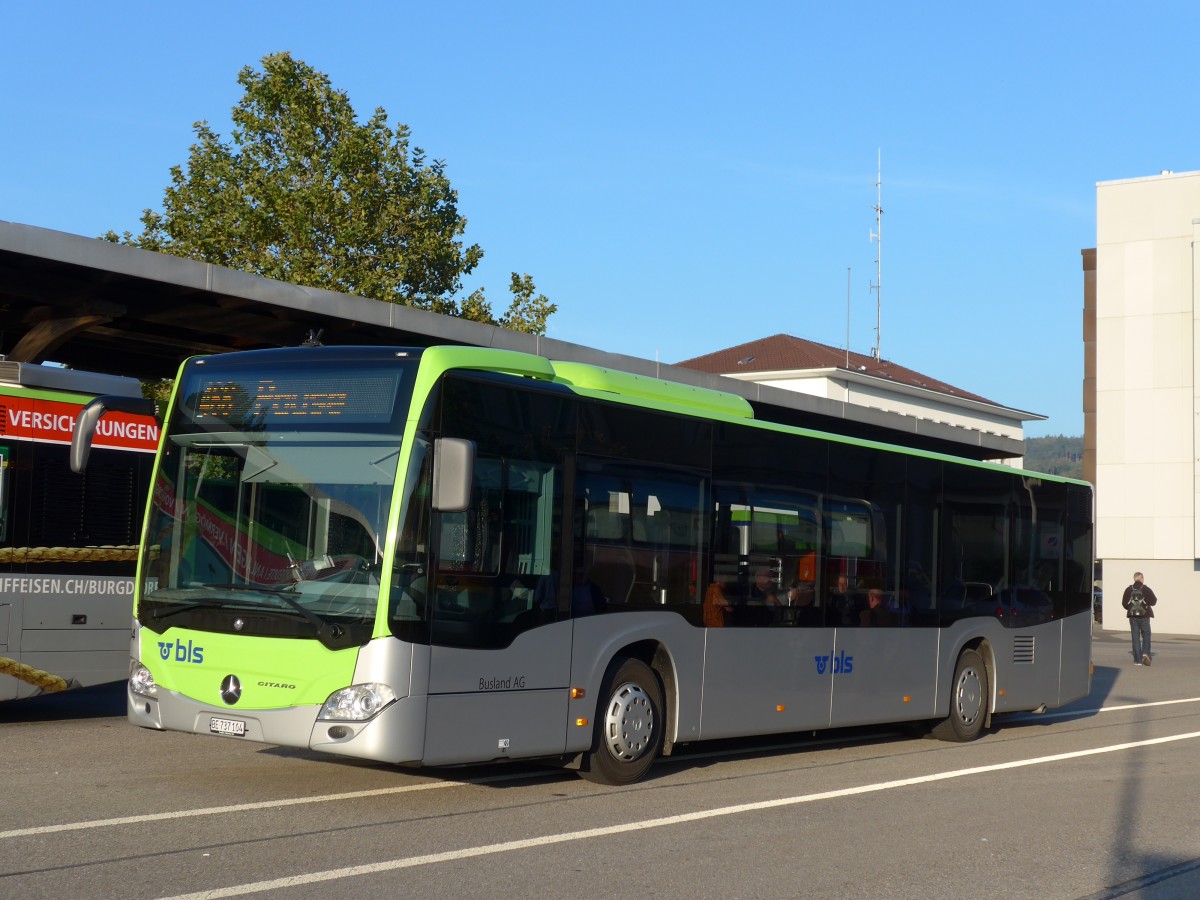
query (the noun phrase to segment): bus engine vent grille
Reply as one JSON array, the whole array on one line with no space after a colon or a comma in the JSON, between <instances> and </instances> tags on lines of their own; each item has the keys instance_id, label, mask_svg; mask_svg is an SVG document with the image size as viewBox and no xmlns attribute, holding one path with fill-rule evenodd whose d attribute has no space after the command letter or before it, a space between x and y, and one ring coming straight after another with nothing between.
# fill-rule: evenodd
<instances>
[{"instance_id":1,"label":"bus engine vent grille","mask_svg":"<svg viewBox=\"0 0 1200 900\"><path fill-rule=\"evenodd\" d=\"M1035 661L1035 637L1031 635L1020 635L1014 636L1013 655L1013 660L1014 664L1033 664Z\"/></svg>"}]
</instances>

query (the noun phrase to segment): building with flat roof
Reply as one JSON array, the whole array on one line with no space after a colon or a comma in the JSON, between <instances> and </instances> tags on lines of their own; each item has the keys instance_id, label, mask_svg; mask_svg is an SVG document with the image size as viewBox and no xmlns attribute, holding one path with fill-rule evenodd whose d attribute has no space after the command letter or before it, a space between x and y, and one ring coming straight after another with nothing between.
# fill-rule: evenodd
<instances>
[{"instance_id":1,"label":"building with flat roof","mask_svg":"<svg viewBox=\"0 0 1200 900\"><path fill-rule=\"evenodd\" d=\"M1196 352L1200 313L1200 172L1164 172L1155 176L1104 182L1097 184L1097 241L1094 251L1084 250L1085 434L1085 471L1096 487L1096 557L1104 564L1104 621L1109 628L1124 627L1125 616L1119 600L1135 571L1142 571L1159 598L1154 627L1170 633L1200 634L1200 532L1197 527L1200 486L1200 362Z\"/></svg>"}]
</instances>

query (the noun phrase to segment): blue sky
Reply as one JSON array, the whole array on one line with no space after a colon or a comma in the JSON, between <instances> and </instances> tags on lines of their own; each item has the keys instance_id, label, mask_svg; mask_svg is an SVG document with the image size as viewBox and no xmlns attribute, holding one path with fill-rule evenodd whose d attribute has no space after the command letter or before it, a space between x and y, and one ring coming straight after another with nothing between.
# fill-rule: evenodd
<instances>
[{"instance_id":1,"label":"blue sky","mask_svg":"<svg viewBox=\"0 0 1200 900\"><path fill-rule=\"evenodd\" d=\"M170 165L185 163L196 119L229 136L229 111L241 97L237 71L283 49L329 75L364 118L378 105L412 129L413 143L446 163L472 241L487 253L467 288L485 286L498 312L506 306L508 272L527 272L559 307L548 328L554 338L670 363L782 331L842 348L869 353L876 342L874 211L877 158L883 155L882 356L1005 405L1046 415L1027 434L1082 434L1082 249L1095 245L1095 182L1200 169L1200 117L1195 115L1195 49L1200 3L1165 0L1135 13L1133 4L1089 2L983 4L639 3L350 2L346 3L211 1L201 5L44 3L0 6L0 78L0 219L87 235L139 229L140 210L160 207Z\"/></svg>"}]
</instances>

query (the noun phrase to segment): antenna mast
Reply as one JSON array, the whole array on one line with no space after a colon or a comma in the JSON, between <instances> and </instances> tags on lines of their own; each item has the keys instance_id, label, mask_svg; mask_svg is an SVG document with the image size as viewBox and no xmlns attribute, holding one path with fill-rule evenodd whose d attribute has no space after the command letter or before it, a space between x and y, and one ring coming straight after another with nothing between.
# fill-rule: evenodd
<instances>
[{"instance_id":1,"label":"antenna mast","mask_svg":"<svg viewBox=\"0 0 1200 900\"><path fill-rule=\"evenodd\" d=\"M851 299L851 268L847 266L847 303L846 326L845 367L849 370L850 362L849 358L850 348L850 321Z\"/></svg>"},{"instance_id":2,"label":"antenna mast","mask_svg":"<svg viewBox=\"0 0 1200 900\"><path fill-rule=\"evenodd\" d=\"M872 353L873 358L877 361L881 360L881 274L882 216L883 212L882 203L881 148L877 153L877 204L873 207L876 214L875 230L871 232L870 238L876 245L876 277L874 282L871 286L871 290L875 292L877 304L876 341Z\"/></svg>"}]
</instances>

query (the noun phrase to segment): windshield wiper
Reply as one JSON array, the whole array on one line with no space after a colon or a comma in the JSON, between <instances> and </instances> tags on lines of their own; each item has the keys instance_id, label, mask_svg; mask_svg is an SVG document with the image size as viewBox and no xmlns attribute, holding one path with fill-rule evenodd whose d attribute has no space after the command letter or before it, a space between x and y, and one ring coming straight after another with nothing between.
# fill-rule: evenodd
<instances>
[{"instance_id":1,"label":"windshield wiper","mask_svg":"<svg viewBox=\"0 0 1200 900\"><path fill-rule=\"evenodd\" d=\"M296 592L294 588L269 587L262 585L240 584L214 584L206 587L216 590L235 592L245 592L263 594L280 599L304 618L319 629L325 626L325 621L288 594Z\"/></svg>"},{"instance_id":2,"label":"windshield wiper","mask_svg":"<svg viewBox=\"0 0 1200 900\"><path fill-rule=\"evenodd\" d=\"M306 607L292 596L296 592L294 587L284 588L245 584L213 584L204 586L205 590L257 594L263 594L280 600L316 628L318 638L325 646L335 649L347 636L347 629L340 624L326 621ZM227 603L211 597L203 597L193 601L183 601L159 610L147 610L146 614L157 621L191 610L200 609L218 610L227 608ZM267 608L264 603L255 603L260 607ZM240 598L239 602L247 602L246 598Z\"/></svg>"},{"instance_id":3,"label":"windshield wiper","mask_svg":"<svg viewBox=\"0 0 1200 900\"><path fill-rule=\"evenodd\" d=\"M142 614L154 620L160 620L172 617L181 613L201 609L217 610L225 608L225 604L211 599L198 599L180 602L167 606L155 608L143 608ZM142 602L153 602L152 598L148 598Z\"/></svg>"}]
</instances>

